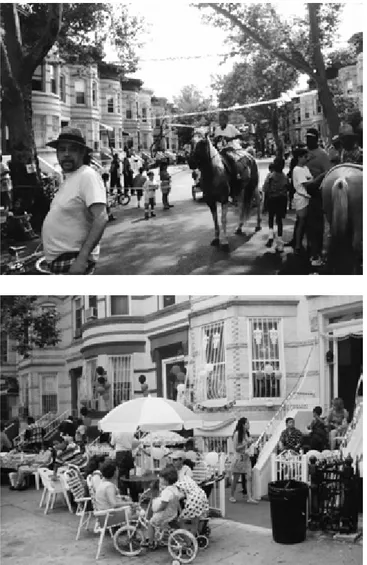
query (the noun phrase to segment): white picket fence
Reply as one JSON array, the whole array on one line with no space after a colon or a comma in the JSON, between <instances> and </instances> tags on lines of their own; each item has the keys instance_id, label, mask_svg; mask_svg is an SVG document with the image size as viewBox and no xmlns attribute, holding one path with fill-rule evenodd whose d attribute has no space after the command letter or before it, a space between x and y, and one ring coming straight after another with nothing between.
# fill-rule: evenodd
<instances>
[{"instance_id":1,"label":"white picket fence","mask_svg":"<svg viewBox=\"0 0 367 565\"><path fill-rule=\"evenodd\" d=\"M302 453L298 454L291 451L284 451L278 455L272 454L271 459L271 481L288 480L295 480L304 482L310 485L309 470L309 460L308 456ZM339 449L334 451L327 451L325 454L321 453L319 457L324 460L331 462L342 457L342 453Z\"/></svg>"}]
</instances>

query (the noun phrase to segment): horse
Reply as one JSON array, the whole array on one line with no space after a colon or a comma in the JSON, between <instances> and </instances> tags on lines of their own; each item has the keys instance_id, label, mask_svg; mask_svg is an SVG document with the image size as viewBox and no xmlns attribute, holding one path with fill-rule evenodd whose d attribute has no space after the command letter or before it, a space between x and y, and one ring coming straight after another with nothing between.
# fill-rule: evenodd
<instances>
[{"instance_id":1,"label":"horse","mask_svg":"<svg viewBox=\"0 0 367 565\"><path fill-rule=\"evenodd\" d=\"M344 163L333 167L326 175L321 184L324 212L330 227L327 255L329 268L333 274L362 274L363 209L363 166L350 163Z\"/></svg>"},{"instance_id":2,"label":"horse","mask_svg":"<svg viewBox=\"0 0 367 565\"><path fill-rule=\"evenodd\" d=\"M259 175L256 160L243 149L234 149L231 155L219 153L212 143L207 135L203 138L194 134L191 144L191 153L188 159L188 163L191 169L199 169L201 174L201 186L205 200L211 212L214 222L215 234L211 244L225 251L229 251L227 232L228 199L231 192L236 195L239 207L239 223L236 233L242 233L242 227L251 210L252 199L259 182ZM217 203L221 204L221 232L218 221Z\"/></svg>"}]
</instances>

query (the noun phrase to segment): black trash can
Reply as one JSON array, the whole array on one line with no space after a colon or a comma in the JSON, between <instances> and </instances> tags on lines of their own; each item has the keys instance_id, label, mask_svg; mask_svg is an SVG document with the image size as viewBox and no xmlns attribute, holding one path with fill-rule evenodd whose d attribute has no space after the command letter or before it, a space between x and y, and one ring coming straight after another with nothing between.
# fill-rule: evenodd
<instances>
[{"instance_id":1,"label":"black trash can","mask_svg":"<svg viewBox=\"0 0 367 565\"><path fill-rule=\"evenodd\" d=\"M294 480L269 482L268 489L268 493L270 505L273 538L275 542L285 544L293 544L303 542L306 537L307 502L309 491L308 484Z\"/></svg>"}]
</instances>

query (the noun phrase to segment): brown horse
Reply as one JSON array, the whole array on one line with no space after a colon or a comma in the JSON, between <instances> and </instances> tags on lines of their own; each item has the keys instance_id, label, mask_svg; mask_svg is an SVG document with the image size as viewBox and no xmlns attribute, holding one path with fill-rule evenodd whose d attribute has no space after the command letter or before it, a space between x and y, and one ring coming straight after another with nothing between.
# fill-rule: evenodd
<instances>
[{"instance_id":1,"label":"brown horse","mask_svg":"<svg viewBox=\"0 0 367 565\"><path fill-rule=\"evenodd\" d=\"M332 274L362 274L363 209L363 167L357 164L345 163L336 166L329 171L323 181L321 187L323 198L323 204L325 215L330 227L330 233L328 245L328 265Z\"/></svg>"},{"instance_id":2,"label":"brown horse","mask_svg":"<svg viewBox=\"0 0 367 565\"><path fill-rule=\"evenodd\" d=\"M188 162L191 169L199 169L201 173L201 186L205 200L212 214L215 230L215 236L210 245L220 247L225 251L229 251L227 232L228 199L230 192L238 197L240 219L239 219L238 233L250 213L253 196L259 181L259 176L256 161L249 153L241 149L233 151L233 156L220 154L211 142L208 136L195 135L192 140L192 149ZM221 204L221 233L218 221L217 203Z\"/></svg>"}]
</instances>

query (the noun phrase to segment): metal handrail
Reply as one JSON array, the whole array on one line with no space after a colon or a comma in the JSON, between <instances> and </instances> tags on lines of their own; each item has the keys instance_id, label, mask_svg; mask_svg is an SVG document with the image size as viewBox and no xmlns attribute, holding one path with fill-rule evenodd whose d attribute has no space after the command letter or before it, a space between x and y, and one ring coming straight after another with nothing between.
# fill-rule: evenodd
<instances>
[{"instance_id":1,"label":"metal handrail","mask_svg":"<svg viewBox=\"0 0 367 565\"><path fill-rule=\"evenodd\" d=\"M352 435L354 430L356 427L363 412L363 401L357 402L358 395L358 391L363 380L363 374L361 374L357 384L355 396L355 407L352 419L348 426L346 431L343 437L340 447L342 448L346 448Z\"/></svg>"},{"instance_id":2,"label":"metal handrail","mask_svg":"<svg viewBox=\"0 0 367 565\"><path fill-rule=\"evenodd\" d=\"M63 413L59 415L46 426L45 427L45 439L57 428L60 423L66 419L70 412L71 411L64 411Z\"/></svg>"},{"instance_id":3,"label":"metal handrail","mask_svg":"<svg viewBox=\"0 0 367 565\"><path fill-rule=\"evenodd\" d=\"M43 423L44 420L49 420L51 416L52 418L54 415L54 413L50 411L49 412L43 415L37 420L36 419L35 424L39 425ZM23 436L24 432L22 432L19 434L13 439L13 443L16 447L23 439Z\"/></svg>"},{"instance_id":4,"label":"metal handrail","mask_svg":"<svg viewBox=\"0 0 367 565\"><path fill-rule=\"evenodd\" d=\"M315 347L316 341L312 346L306 361L305 366L302 372L300 377L297 382L293 388L284 399L281 404L278 410L270 421L269 421L264 430L255 443L260 453L261 450L272 435L274 431L274 424L277 424L285 418L291 407L290 403L296 396L300 391L308 373L308 368L311 357Z\"/></svg>"}]
</instances>

